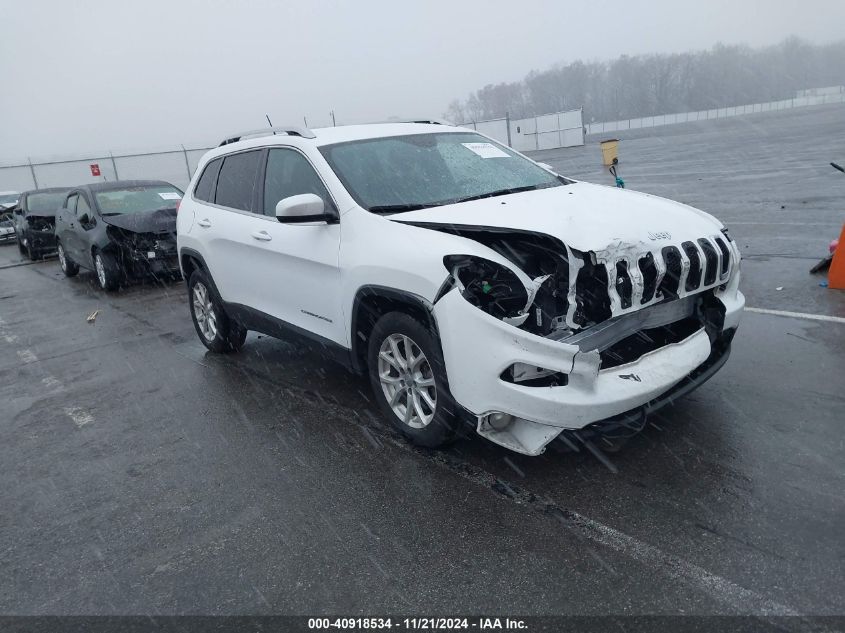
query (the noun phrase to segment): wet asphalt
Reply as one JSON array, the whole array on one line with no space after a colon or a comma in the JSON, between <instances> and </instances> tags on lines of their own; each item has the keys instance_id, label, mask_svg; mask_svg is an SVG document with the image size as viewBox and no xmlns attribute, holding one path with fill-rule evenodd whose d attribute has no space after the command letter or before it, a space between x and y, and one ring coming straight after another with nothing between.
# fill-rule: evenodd
<instances>
[{"instance_id":1,"label":"wet asphalt","mask_svg":"<svg viewBox=\"0 0 845 633\"><path fill-rule=\"evenodd\" d=\"M0 247L0 614L437 614L460 613L575 614L845 614L845 387L845 324L746 312L727 366L699 390L653 417L646 430L616 454L573 452L558 442L537 459L518 455L471 436L440 452L412 448L392 430L373 405L368 382L294 343L251 334L240 355L210 355L195 337L183 282L137 284L108 295L98 290L91 273L65 279L55 260L23 263L14 244ZM743 288L752 307L845 317L845 292L823 289L807 269L823 256L845 219L845 177L826 165L831 160L845 164L845 107L823 107L619 134L623 176L629 187L689 202L724 219L745 255ZM541 152L536 156L575 178L611 183L599 164L598 137L582 148Z\"/></svg>"}]
</instances>

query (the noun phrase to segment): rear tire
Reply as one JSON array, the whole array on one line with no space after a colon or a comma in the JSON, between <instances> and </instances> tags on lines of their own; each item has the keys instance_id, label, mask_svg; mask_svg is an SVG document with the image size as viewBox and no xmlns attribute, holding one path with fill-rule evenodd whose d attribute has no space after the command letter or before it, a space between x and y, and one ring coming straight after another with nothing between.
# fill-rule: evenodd
<instances>
[{"instance_id":1,"label":"rear tire","mask_svg":"<svg viewBox=\"0 0 845 633\"><path fill-rule=\"evenodd\" d=\"M461 429L461 421L457 406L449 390L440 343L436 334L406 313L392 312L381 317L375 325L369 339L368 352L368 371L373 392L383 412L403 435L415 444L432 448L441 446L455 439Z\"/></svg>"},{"instance_id":2,"label":"rear tire","mask_svg":"<svg viewBox=\"0 0 845 633\"><path fill-rule=\"evenodd\" d=\"M113 255L99 251L97 251L94 257L95 269L100 287L106 291L112 291L118 288L121 277L120 269Z\"/></svg>"},{"instance_id":3,"label":"rear tire","mask_svg":"<svg viewBox=\"0 0 845 633\"><path fill-rule=\"evenodd\" d=\"M78 274L79 270L79 266L74 262L70 258L66 253L63 246L60 242L57 242L57 252L61 269L67 277L72 277Z\"/></svg>"},{"instance_id":4,"label":"rear tire","mask_svg":"<svg viewBox=\"0 0 845 633\"><path fill-rule=\"evenodd\" d=\"M243 345L248 331L232 321L225 312L222 301L217 294L207 275L203 271L198 269L191 274L188 285L189 308L194 325L201 342L211 351L217 353L228 353L237 352Z\"/></svg>"}]
</instances>

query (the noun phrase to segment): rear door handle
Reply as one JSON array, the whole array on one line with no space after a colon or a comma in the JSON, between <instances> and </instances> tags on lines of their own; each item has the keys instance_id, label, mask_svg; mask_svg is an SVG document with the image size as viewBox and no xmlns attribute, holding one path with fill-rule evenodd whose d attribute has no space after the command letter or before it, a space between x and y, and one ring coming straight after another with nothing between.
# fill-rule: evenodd
<instances>
[{"instance_id":1,"label":"rear door handle","mask_svg":"<svg viewBox=\"0 0 845 633\"><path fill-rule=\"evenodd\" d=\"M203 220L196 221L199 226L207 228L211 226L211 222L207 219L203 219Z\"/></svg>"},{"instance_id":2,"label":"rear door handle","mask_svg":"<svg viewBox=\"0 0 845 633\"><path fill-rule=\"evenodd\" d=\"M265 231L256 231L251 234L254 239L261 241L271 241L272 237Z\"/></svg>"}]
</instances>

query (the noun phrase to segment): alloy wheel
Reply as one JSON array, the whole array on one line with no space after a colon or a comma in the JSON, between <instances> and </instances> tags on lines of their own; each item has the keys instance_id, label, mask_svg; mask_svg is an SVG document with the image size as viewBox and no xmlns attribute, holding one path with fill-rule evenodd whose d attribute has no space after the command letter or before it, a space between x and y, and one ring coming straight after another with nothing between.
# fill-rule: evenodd
<instances>
[{"instance_id":1,"label":"alloy wheel","mask_svg":"<svg viewBox=\"0 0 845 633\"><path fill-rule=\"evenodd\" d=\"M385 338L380 348L378 359L378 370L380 383L385 397L390 407L402 422L412 428L420 429L429 425L434 417L437 400L437 394L433 372L430 364L424 353L414 341L404 334L393 334Z\"/></svg>"},{"instance_id":2,"label":"alloy wheel","mask_svg":"<svg viewBox=\"0 0 845 633\"><path fill-rule=\"evenodd\" d=\"M209 292L205 285L201 282L197 282L193 287L192 298L192 305L197 324L202 334L209 343L214 340L217 335L217 324L216 315Z\"/></svg>"}]
</instances>

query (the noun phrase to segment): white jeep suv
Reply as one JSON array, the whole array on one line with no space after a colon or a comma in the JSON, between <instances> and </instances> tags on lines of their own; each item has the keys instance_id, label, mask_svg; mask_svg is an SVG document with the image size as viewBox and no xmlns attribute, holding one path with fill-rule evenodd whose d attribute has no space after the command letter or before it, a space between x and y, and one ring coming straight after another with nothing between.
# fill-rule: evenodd
<instances>
[{"instance_id":1,"label":"white jeep suv","mask_svg":"<svg viewBox=\"0 0 845 633\"><path fill-rule=\"evenodd\" d=\"M190 311L200 339L213 352L239 350L249 329L280 337L285 332L303 335L354 369L367 373L382 410L409 439L424 446L436 446L452 439L467 420L485 438L522 454L537 455L562 432L579 440L626 437L642 428L647 414L701 384L725 364L745 300L738 288L740 253L721 223L704 212L659 197L570 180L475 131L429 122L409 122L316 129L274 128L230 137L203 157L179 209L177 227L180 264L188 284Z\"/></svg>"}]
</instances>

